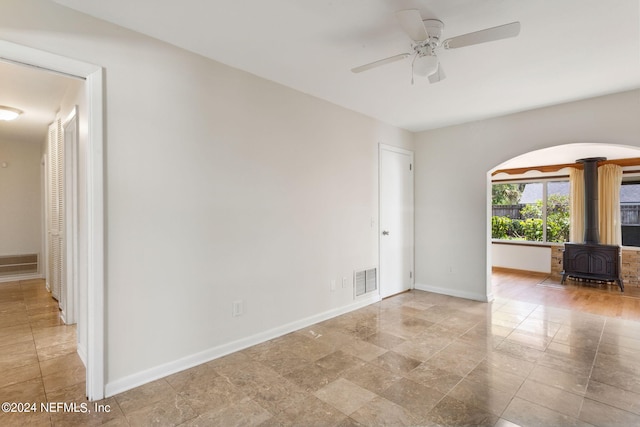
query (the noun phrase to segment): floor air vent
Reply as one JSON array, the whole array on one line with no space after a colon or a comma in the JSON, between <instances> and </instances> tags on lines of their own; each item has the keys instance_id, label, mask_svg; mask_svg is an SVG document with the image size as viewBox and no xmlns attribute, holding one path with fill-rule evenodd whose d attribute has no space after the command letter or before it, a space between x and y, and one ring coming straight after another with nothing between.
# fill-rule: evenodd
<instances>
[{"instance_id":1,"label":"floor air vent","mask_svg":"<svg viewBox=\"0 0 640 427\"><path fill-rule=\"evenodd\" d=\"M355 295L360 296L373 291L377 290L377 268L372 268L370 269L355 272Z\"/></svg>"}]
</instances>

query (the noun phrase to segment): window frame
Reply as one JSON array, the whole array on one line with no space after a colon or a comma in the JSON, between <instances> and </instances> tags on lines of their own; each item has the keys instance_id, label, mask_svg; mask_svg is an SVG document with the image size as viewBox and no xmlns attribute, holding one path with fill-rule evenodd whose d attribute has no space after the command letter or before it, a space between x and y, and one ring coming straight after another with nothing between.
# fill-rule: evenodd
<instances>
[{"instance_id":1,"label":"window frame","mask_svg":"<svg viewBox=\"0 0 640 427\"><path fill-rule=\"evenodd\" d=\"M625 185L640 185L640 172L633 172L625 173L623 170L623 176L621 184L621 188ZM640 246L628 245L623 245L621 242L621 248L627 248L633 250L640 251ZM621 225L621 238L623 237L622 234L624 230L622 223ZM622 202L620 202L620 209L622 206Z\"/></svg>"},{"instance_id":2,"label":"window frame","mask_svg":"<svg viewBox=\"0 0 640 427\"><path fill-rule=\"evenodd\" d=\"M542 177L520 178L491 181L491 186L498 184L506 184L539 183L543 184L542 186L543 222L542 226L543 230L543 240L541 241L517 240L499 239L491 237L491 241L497 243L543 246L556 245L564 245L565 242L551 242L547 240L547 217L548 209L547 205L548 199L548 182L554 182L565 181L569 183L569 175L557 176L558 175L550 177ZM637 176L637 178L640 184L640 172ZM489 225L491 228L491 219L493 215L489 219ZM493 203L490 204L493 208Z\"/></svg>"}]
</instances>

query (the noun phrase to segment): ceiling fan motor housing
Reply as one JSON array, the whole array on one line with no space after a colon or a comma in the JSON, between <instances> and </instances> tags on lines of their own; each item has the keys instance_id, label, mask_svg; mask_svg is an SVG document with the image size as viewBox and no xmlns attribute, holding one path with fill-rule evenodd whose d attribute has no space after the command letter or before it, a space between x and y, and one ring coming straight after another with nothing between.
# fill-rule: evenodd
<instances>
[{"instance_id":1,"label":"ceiling fan motor housing","mask_svg":"<svg viewBox=\"0 0 640 427\"><path fill-rule=\"evenodd\" d=\"M430 38L434 38L440 40L444 26L444 24L442 21L435 19L424 19L423 22L425 28Z\"/></svg>"},{"instance_id":2,"label":"ceiling fan motor housing","mask_svg":"<svg viewBox=\"0 0 640 427\"><path fill-rule=\"evenodd\" d=\"M413 74L429 78L430 83L438 82L446 77L437 57L436 52L438 48L452 49L514 37L520 33L520 23L517 21L449 38L441 42L441 38L444 27L444 23L438 19L430 18L424 20L419 9L408 9L396 11L396 17L402 29L410 39L412 52L402 53L357 67L353 68L352 72L357 73L414 56L411 64Z\"/></svg>"}]
</instances>

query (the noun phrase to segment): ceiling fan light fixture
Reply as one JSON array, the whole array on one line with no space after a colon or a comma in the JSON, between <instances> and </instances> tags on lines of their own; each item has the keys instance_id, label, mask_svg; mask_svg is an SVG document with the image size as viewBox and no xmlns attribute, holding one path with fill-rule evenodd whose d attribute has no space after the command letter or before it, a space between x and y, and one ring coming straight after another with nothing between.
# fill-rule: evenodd
<instances>
[{"instance_id":1,"label":"ceiling fan light fixture","mask_svg":"<svg viewBox=\"0 0 640 427\"><path fill-rule=\"evenodd\" d=\"M437 71L438 67L438 58L434 55L426 55L424 56L417 56L414 61L413 66L413 70L414 74L423 77L427 77L433 74Z\"/></svg>"},{"instance_id":2,"label":"ceiling fan light fixture","mask_svg":"<svg viewBox=\"0 0 640 427\"><path fill-rule=\"evenodd\" d=\"M411 84L414 84L414 76L425 77L432 83L440 82L446 77L435 52L440 49L453 49L510 38L518 36L521 27L518 21L452 37L440 42L445 23L435 18L423 19L421 12L418 8L396 11L396 17L400 26L412 41L412 52L399 54L353 68L351 72L358 73L409 57L414 56L411 63L412 73Z\"/></svg>"},{"instance_id":3,"label":"ceiling fan light fixture","mask_svg":"<svg viewBox=\"0 0 640 427\"><path fill-rule=\"evenodd\" d=\"M4 106L0 106L0 121L8 121L15 120L20 115L23 113L21 110L15 108Z\"/></svg>"}]
</instances>

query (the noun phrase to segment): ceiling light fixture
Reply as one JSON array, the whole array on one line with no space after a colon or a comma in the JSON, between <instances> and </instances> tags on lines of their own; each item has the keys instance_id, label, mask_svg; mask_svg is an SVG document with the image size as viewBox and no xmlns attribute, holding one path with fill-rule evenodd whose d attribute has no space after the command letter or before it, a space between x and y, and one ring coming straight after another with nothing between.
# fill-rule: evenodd
<instances>
[{"instance_id":1,"label":"ceiling light fixture","mask_svg":"<svg viewBox=\"0 0 640 427\"><path fill-rule=\"evenodd\" d=\"M437 71L438 67L438 58L434 55L427 55L423 56L417 56L414 61L413 68L414 73L419 76L427 77L433 74Z\"/></svg>"},{"instance_id":2,"label":"ceiling light fixture","mask_svg":"<svg viewBox=\"0 0 640 427\"><path fill-rule=\"evenodd\" d=\"M4 106L0 106L0 121L8 121L15 120L20 115L23 113L21 110L15 108Z\"/></svg>"}]
</instances>

